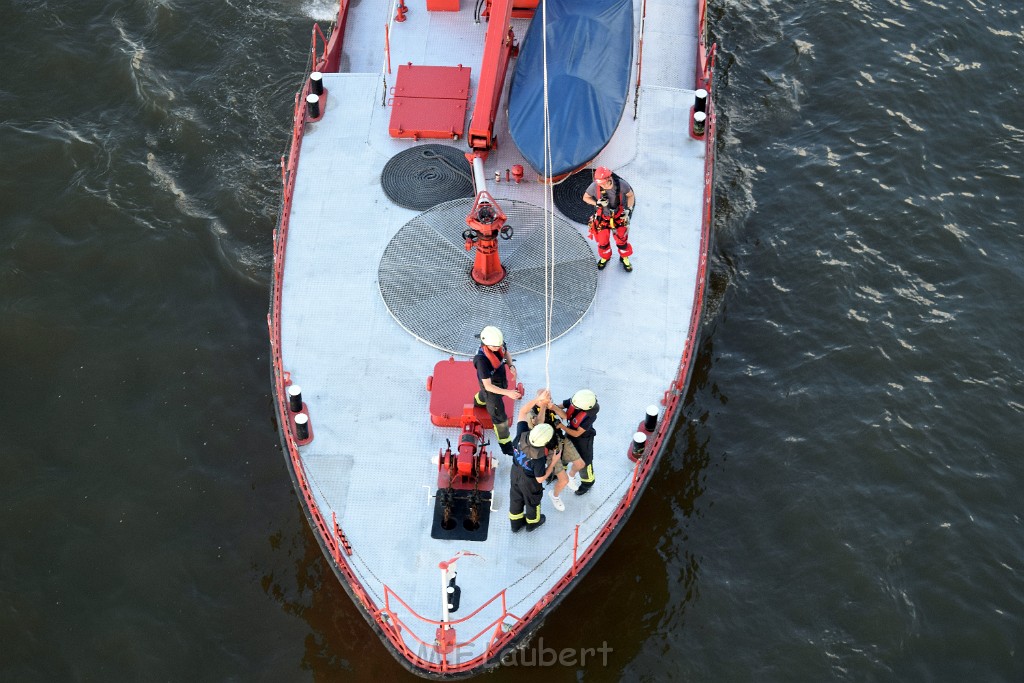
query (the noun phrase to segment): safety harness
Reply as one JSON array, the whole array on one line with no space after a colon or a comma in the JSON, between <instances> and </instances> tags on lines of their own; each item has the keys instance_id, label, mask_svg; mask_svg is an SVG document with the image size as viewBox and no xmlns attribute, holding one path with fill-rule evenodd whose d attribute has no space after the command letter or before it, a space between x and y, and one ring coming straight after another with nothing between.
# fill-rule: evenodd
<instances>
[{"instance_id":1,"label":"safety harness","mask_svg":"<svg viewBox=\"0 0 1024 683\"><path fill-rule=\"evenodd\" d=\"M617 206L613 214L607 215L605 211L606 207L599 206L598 204L596 214L600 219L607 220L610 218L619 219L623 212L625 207L625 199L621 193L621 187L618 176L612 175L613 186L612 191L609 195L617 197ZM599 202L604 191L600 183L597 183L597 196L596 198Z\"/></svg>"}]
</instances>

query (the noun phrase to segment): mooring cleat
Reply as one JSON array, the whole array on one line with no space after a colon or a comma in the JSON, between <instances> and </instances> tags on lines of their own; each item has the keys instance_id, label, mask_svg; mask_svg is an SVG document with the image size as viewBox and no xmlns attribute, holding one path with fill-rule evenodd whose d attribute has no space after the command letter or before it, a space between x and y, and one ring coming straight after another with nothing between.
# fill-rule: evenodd
<instances>
[{"instance_id":1,"label":"mooring cleat","mask_svg":"<svg viewBox=\"0 0 1024 683\"><path fill-rule=\"evenodd\" d=\"M608 262L608 259L600 258L597 262L597 269L599 270L603 270L606 266Z\"/></svg>"},{"instance_id":2,"label":"mooring cleat","mask_svg":"<svg viewBox=\"0 0 1024 683\"><path fill-rule=\"evenodd\" d=\"M628 258L629 257L619 257L624 269L628 272L632 272L633 268Z\"/></svg>"}]
</instances>

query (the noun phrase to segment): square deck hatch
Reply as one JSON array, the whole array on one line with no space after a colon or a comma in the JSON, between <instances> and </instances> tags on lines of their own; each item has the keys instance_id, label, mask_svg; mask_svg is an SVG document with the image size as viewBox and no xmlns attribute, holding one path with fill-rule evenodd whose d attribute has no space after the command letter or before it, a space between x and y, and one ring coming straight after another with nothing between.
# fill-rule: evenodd
<instances>
[{"instance_id":1,"label":"square deck hatch","mask_svg":"<svg viewBox=\"0 0 1024 683\"><path fill-rule=\"evenodd\" d=\"M440 139L462 138L465 132L465 117L470 89L471 68L460 65L455 67L439 66L418 66L407 64L398 66L398 73L393 91L392 110L389 125L389 133L392 137L419 139L427 138Z\"/></svg>"}]
</instances>

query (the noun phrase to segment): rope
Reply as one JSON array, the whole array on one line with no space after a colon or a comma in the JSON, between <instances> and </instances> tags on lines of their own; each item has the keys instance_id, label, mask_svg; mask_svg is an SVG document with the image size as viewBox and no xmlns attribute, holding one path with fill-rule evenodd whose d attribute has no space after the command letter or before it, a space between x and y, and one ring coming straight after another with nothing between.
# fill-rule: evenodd
<instances>
[{"instance_id":1,"label":"rope","mask_svg":"<svg viewBox=\"0 0 1024 683\"><path fill-rule=\"evenodd\" d=\"M634 112L633 119L636 120L638 116L638 107L640 92L642 72L642 65L643 43L646 14L646 0L643 0L642 7L641 24L638 43L638 57L636 75L636 81L634 97Z\"/></svg>"},{"instance_id":2,"label":"rope","mask_svg":"<svg viewBox=\"0 0 1024 683\"><path fill-rule=\"evenodd\" d=\"M544 136L544 175L547 182L544 190L545 240L545 387L550 389L550 352L554 297L554 203L553 186L550 181L552 164L549 107L549 86L547 52L547 9L546 0L542 0L542 35L543 41L542 60L543 64Z\"/></svg>"},{"instance_id":3,"label":"rope","mask_svg":"<svg viewBox=\"0 0 1024 683\"><path fill-rule=\"evenodd\" d=\"M457 148L438 144L418 145L402 151L388 160L381 173L381 186L387 197L397 205L419 211L425 211L443 202L461 198L473 198L473 182L463 155Z\"/></svg>"}]
</instances>

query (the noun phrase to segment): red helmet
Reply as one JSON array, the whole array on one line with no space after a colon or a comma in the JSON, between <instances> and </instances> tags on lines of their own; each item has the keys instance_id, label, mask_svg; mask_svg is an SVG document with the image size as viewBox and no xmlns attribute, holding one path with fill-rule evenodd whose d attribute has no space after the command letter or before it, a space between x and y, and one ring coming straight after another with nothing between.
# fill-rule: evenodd
<instances>
[{"instance_id":1,"label":"red helmet","mask_svg":"<svg viewBox=\"0 0 1024 683\"><path fill-rule=\"evenodd\" d=\"M606 167L601 167L595 168L594 175L595 180L600 181L610 178L612 176L612 172Z\"/></svg>"}]
</instances>

